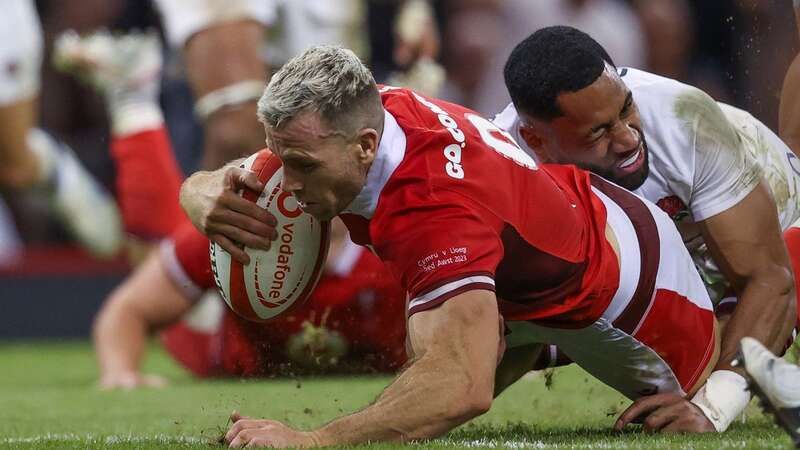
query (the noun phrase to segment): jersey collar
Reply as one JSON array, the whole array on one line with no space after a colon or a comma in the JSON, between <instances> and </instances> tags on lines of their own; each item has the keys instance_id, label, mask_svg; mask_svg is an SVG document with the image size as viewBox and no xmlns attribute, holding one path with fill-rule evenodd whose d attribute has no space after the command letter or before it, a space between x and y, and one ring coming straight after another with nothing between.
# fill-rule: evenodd
<instances>
[{"instance_id":1,"label":"jersey collar","mask_svg":"<svg viewBox=\"0 0 800 450\"><path fill-rule=\"evenodd\" d=\"M369 169L365 185L359 193L342 213L347 214L354 214L369 219L373 216L382 190L394 171L402 161L405 153L406 145L406 137L393 115L384 109L384 128L376 154L375 159Z\"/></svg>"}]
</instances>

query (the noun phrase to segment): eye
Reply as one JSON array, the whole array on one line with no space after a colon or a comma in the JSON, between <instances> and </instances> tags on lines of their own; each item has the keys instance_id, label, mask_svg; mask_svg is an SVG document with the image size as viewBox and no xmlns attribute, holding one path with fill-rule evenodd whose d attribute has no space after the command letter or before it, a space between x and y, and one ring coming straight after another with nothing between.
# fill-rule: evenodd
<instances>
[{"instance_id":1,"label":"eye","mask_svg":"<svg viewBox=\"0 0 800 450\"><path fill-rule=\"evenodd\" d=\"M621 116L623 117L628 115L633 109L633 103L632 99L629 98L624 105L621 111Z\"/></svg>"},{"instance_id":2,"label":"eye","mask_svg":"<svg viewBox=\"0 0 800 450\"><path fill-rule=\"evenodd\" d=\"M310 173L314 171L317 167L317 163L304 162L296 165L297 169L302 172L305 173Z\"/></svg>"},{"instance_id":3,"label":"eye","mask_svg":"<svg viewBox=\"0 0 800 450\"><path fill-rule=\"evenodd\" d=\"M597 142L604 137L604 136L606 132L606 128L603 128L596 130L593 132L588 136L588 140L589 144L593 144Z\"/></svg>"}]
</instances>

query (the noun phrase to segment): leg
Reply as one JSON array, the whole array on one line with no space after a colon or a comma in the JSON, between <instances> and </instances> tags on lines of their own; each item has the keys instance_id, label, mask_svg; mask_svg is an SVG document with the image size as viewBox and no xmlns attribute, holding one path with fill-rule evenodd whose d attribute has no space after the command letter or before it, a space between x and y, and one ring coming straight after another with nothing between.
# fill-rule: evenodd
<instances>
[{"instance_id":1,"label":"leg","mask_svg":"<svg viewBox=\"0 0 800 450\"><path fill-rule=\"evenodd\" d=\"M36 124L41 61L43 48L41 27L32 2L23 1L12 4L0 17L0 28L15 36L14 41L0 44L0 60L3 64L3 69L0 73L0 187L14 189L25 189L39 183L45 176L42 164L36 154L30 151L28 143L28 133Z\"/></svg>"},{"instance_id":2,"label":"leg","mask_svg":"<svg viewBox=\"0 0 800 450\"><path fill-rule=\"evenodd\" d=\"M130 235L128 253L130 259L137 263L153 242L170 234L184 217L178 202L178 191L183 177L174 157L158 99L161 64L161 43L155 35L134 33L122 36L113 36L105 31L82 37L68 31L56 41L55 61L62 70L74 73L94 87L105 99L111 121L112 136L111 153L117 169L116 186L125 229Z\"/></svg>"},{"instance_id":3,"label":"leg","mask_svg":"<svg viewBox=\"0 0 800 450\"><path fill-rule=\"evenodd\" d=\"M784 239L793 267L796 286L800 286L800 228L796 227L791 227L784 231ZM800 333L800 292L797 292L797 306L796 310L797 318L797 323L794 335L796 339ZM791 346L792 342L788 342L787 348Z\"/></svg>"},{"instance_id":4,"label":"leg","mask_svg":"<svg viewBox=\"0 0 800 450\"><path fill-rule=\"evenodd\" d=\"M31 151L28 144L28 134L35 124L36 118L37 98L21 100L12 104L0 106L0 185L7 189L24 189L32 187L40 183L44 177L42 164L36 154Z\"/></svg>"},{"instance_id":5,"label":"leg","mask_svg":"<svg viewBox=\"0 0 800 450\"><path fill-rule=\"evenodd\" d=\"M265 27L257 21L248 20L235 22L221 23L199 31L189 39L184 48L184 58L188 77L196 98L200 102L209 95L239 83L259 82L266 83L267 72L259 51L264 38ZM220 106L205 117L205 146L203 168L216 168L231 160L251 154L264 146L265 137L261 126L255 119L257 92L251 98L245 101Z\"/></svg>"},{"instance_id":6,"label":"leg","mask_svg":"<svg viewBox=\"0 0 800 450\"><path fill-rule=\"evenodd\" d=\"M496 371L494 396L497 397L509 386L515 382L525 374L534 369L534 365L541 355L546 346L545 344L529 344L521 346L506 349Z\"/></svg>"}]
</instances>

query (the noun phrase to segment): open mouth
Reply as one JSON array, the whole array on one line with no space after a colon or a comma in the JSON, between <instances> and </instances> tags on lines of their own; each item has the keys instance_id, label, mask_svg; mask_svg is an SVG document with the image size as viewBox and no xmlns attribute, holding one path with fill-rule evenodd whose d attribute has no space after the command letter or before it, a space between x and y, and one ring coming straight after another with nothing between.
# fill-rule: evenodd
<instances>
[{"instance_id":1,"label":"open mouth","mask_svg":"<svg viewBox=\"0 0 800 450\"><path fill-rule=\"evenodd\" d=\"M645 146L640 142L638 148L628 157L623 160L617 164L617 169L626 172L632 172L638 170L642 165L644 161L645 150Z\"/></svg>"},{"instance_id":2,"label":"open mouth","mask_svg":"<svg viewBox=\"0 0 800 450\"><path fill-rule=\"evenodd\" d=\"M623 161L619 164L618 163L618 168L624 169L629 167L636 163L637 161L640 157L642 153L642 148L640 147L639 149L628 158Z\"/></svg>"}]
</instances>

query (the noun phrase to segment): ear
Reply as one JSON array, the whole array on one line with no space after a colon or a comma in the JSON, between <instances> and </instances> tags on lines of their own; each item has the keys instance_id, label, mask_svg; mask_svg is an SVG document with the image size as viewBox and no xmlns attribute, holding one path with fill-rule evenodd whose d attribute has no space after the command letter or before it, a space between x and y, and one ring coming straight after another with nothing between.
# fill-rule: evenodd
<instances>
[{"instance_id":1,"label":"ear","mask_svg":"<svg viewBox=\"0 0 800 450\"><path fill-rule=\"evenodd\" d=\"M360 149L358 157L363 164L370 164L375 158L380 137L376 129L371 128L365 128L358 131L357 143Z\"/></svg>"},{"instance_id":2,"label":"ear","mask_svg":"<svg viewBox=\"0 0 800 450\"><path fill-rule=\"evenodd\" d=\"M548 163L551 159L545 150L545 144L546 138L543 133L538 132L534 126L530 125L524 125L519 128L520 135L530 149L532 149L536 155L537 161L541 163Z\"/></svg>"}]
</instances>

